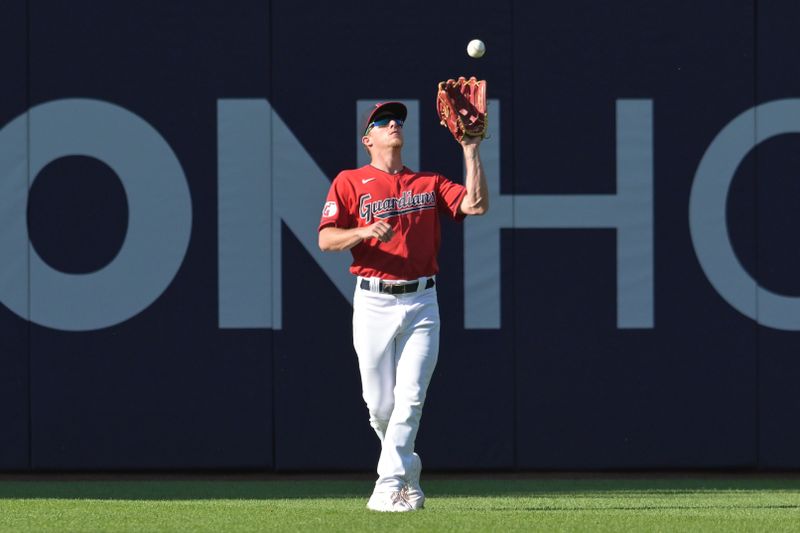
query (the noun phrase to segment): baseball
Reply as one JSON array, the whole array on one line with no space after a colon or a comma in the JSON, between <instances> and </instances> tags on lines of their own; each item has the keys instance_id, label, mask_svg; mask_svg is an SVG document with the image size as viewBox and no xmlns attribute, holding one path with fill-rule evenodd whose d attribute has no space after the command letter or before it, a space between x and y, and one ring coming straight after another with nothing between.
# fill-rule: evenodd
<instances>
[{"instance_id":1,"label":"baseball","mask_svg":"<svg viewBox=\"0 0 800 533\"><path fill-rule=\"evenodd\" d=\"M484 43L479 39L473 39L468 43L467 50L469 56L473 58L478 58L482 57L485 53L486 48Z\"/></svg>"}]
</instances>

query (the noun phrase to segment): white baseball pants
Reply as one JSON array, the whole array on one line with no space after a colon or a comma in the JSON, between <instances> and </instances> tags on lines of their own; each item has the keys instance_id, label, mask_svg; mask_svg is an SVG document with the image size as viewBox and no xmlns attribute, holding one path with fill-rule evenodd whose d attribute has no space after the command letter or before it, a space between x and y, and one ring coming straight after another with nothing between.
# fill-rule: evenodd
<instances>
[{"instance_id":1,"label":"white baseball pants","mask_svg":"<svg viewBox=\"0 0 800 533\"><path fill-rule=\"evenodd\" d=\"M408 474L413 469L415 441L428 386L438 358L440 323L436 288L424 289L424 282L420 282L421 289L415 293L395 295L374 292L356 287L354 300L353 329L354 346L358 357L364 399L368 408L371 425L383 444L377 470L376 490L398 490L409 481Z\"/></svg>"}]
</instances>

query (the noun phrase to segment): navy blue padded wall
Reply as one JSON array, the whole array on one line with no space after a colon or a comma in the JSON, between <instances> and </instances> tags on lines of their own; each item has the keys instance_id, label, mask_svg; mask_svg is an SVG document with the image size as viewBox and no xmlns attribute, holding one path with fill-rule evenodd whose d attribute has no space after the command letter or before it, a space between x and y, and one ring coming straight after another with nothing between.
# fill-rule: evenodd
<instances>
[{"instance_id":1,"label":"navy blue padded wall","mask_svg":"<svg viewBox=\"0 0 800 533\"><path fill-rule=\"evenodd\" d=\"M758 165L758 178L755 193L756 198L758 257L756 269L751 272L763 288L775 294L797 298L800 294L800 251L796 245L796 235L800 222L800 182L798 178L800 137L800 127L792 133L777 136L760 144L748 157ZM800 468L800 430L794 422L800 409L800 398L797 393L800 376L800 336L795 332L761 326L758 337L759 371L759 464L766 468ZM757 98L760 103L786 99L796 99L800 91L800 76L791 66L787 56L800 44L795 28L800 19L800 6L790 3L757 2Z\"/></svg>"},{"instance_id":2,"label":"navy blue padded wall","mask_svg":"<svg viewBox=\"0 0 800 533\"><path fill-rule=\"evenodd\" d=\"M617 234L615 229L537 229L516 231L514 265L518 468L563 469L742 467L755 465L756 397L755 325L726 305L709 284L696 262L688 227L689 195L694 173L708 143L728 120L753 104L753 39L750 1L713 6L685 3L625 5L582 2L515 4L514 173L516 195L597 195L617 193L616 100L643 99L652 101L652 153L654 213L654 328L620 330L617 326ZM752 264L755 250L752 238L740 248L744 261ZM741 179L752 180L753 166L740 169ZM520 101L530 102L523 121L519 116ZM751 217L733 221L752 229Z\"/></svg>"},{"instance_id":3,"label":"navy blue padded wall","mask_svg":"<svg viewBox=\"0 0 800 533\"><path fill-rule=\"evenodd\" d=\"M0 65L7 74L0 88L0 125L4 126L31 106L73 97L107 101L141 117L165 139L179 160L191 193L192 227L186 258L164 293L142 313L120 324L94 331L68 332L29 323L6 306L0 308L0 468L5 469L373 469L379 452L363 403L351 334L351 307L306 250L291 224L272 216L281 233L282 292L281 327L219 328L218 110L219 100L252 99L272 107L302 148L278 155L300 168L310 157L327 179L356 164L355 121L357 100L388 98L419 101L419 167L461 180L461 151L435 118L435 83L462 74L489 79L489 96L501 103L490 117L501 131L482 150L501 154L492 211L524 226L527 196L615 195L618 164L616 106L620 99L652 104L654 327L622 330L617 325L618 234L614 228L495 228L490 238L499 240L497 286L501 328L466 329L465 226L444 221L438 285L443 329L439 363L430 388L417 445L428 469L797 468L800 433L795 426L798 333L761 326L726 303L703 271L691 238L689 205L698 165L717 134L736 116L758 103L796 97L800 83L790 67L800 9L745 0L710 3L666 2L619 6L589 2L469 4L460 23L441 27L453 12L430 2L405 3L402 9L283 1L98 3L12 0L0 20ZM113 169L87 156L57 159L35 177L27 209L32 251L63 272L90 273L114 258L125 235L130 207ZM795 274L800 257L790 238L797 224L797 134L766 141L745 157L732 178L726 204L727 229L738 263L766 288L788 296L800 294ZM3 164L27 166L26 135L0 146ZM487 41L488 55L476 62L463 49L475 36ZM4 259L6 267L27 260L27 249ZM1 232L13 210L0 204ZM263 208L278 214L275 190ZM297 183L320 177L296 174ZM270 120L270 134L285 130Z\"/></svg>"},{"instance_id":4,"label":"navy blue padded wall","mask_svg":"<svg viewBox=\"0 0 800 533\"><path fill-rule=\"evenodd\" d=\"M26 4L25 0L12 0L3 5L3 16L0 20L0 69L3 73L3 81L0 85L0 127L4 130L0 137L0 174L2 193L0 200L0 232L4 233L2 241L6 242L11 227L24 222L24 197L27 186L27 128L24 114L27 107L27 35ZM27 322L18 315L27 313L28 271L28 249L24 245L4 250L0 270L0 284L4 284L3 293L16 292L20 297L16 315L4 307L0 307L0 425L0 469L26 469L29 465L29 330ZM4 127L14 119L20 120L12 130ZM22 221L18 218L22 212Z\"/></svg>"},{"instance_id":5,"label":"navy blue padded wall","mask_svg":"<svg viewBox=\"0 0 800 533\"><path fill-rule=\"evenodd\" d=\"M42 469L267 468L272 466L271 389L271 332L267 330L221 330L218 326L217 285L217 99L225 97L269 97L269 6L262 2L128 2L100 5L90 2L31 1L31 87L33 104L75 96L104 100L136 113L160 133L178 157L189 184L193 217L191 237L185 259L168 289L146 311L118 325L96 331L75 333L34 326L32 334L33 426L33 467ZM100 256L113 257L123 238L128 207L116 176L94 160L71 162L66 158L51 164L31 211L32 225L62 220L62 226L42 233L37 245L57 268L82 272L103 266ZM91 247L82 246L81 208L96 209ZM98 266L79 263L87 254L97 254Z\"/></svg>"}]
</instances>

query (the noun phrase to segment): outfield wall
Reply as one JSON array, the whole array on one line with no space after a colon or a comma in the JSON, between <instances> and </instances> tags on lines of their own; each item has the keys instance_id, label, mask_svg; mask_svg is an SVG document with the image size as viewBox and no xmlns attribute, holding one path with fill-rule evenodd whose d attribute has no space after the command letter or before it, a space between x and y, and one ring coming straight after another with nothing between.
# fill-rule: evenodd
<instances>
[{"instance_id":1,"label":"outfield wall","mask_svg":"<svg viewBox=\"0 0 800 533\"><path fill-rule=\"evenodd\" d=\"M800 73L796 67L800 4L748 0L628 2L462 2L456 10L444 2L336 3L280 0L65 2L52 0L3 0L0 33L0 470L124 470L149 469L368 470L375 465L379 448L366 419L350 332L353 283L344 254L320 254L315 229L328 185L339 170L364 163L356 127L358 111L376 100L401 99L409 106L406 164L461 179L461 152L434 116L435 83L461 74L488 79L492 136L481 147L492 185L492 211L463 225L444 222L438 283L443 327L440 359L425 409L417 447L431 469L800 468L800 394L800 252L794 236L800 226ZM476 62L463 49L475 36L487 42L488 54Z\"/></svg>"}]
</instances>

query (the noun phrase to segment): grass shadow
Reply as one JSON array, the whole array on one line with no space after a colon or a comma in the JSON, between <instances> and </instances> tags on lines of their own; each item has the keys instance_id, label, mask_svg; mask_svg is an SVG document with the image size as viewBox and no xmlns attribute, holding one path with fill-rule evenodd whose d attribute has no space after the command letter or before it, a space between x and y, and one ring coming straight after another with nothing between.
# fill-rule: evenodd
<instances>
[{"instance_id":1,"label":"grass shadow","mask_svg":"<svg viewBox=\"0 0 800 533\"><path fill-rule=\"evenodd\" d=\"M68 481L46 481L27 480L23 481L0 481L0 499L39 499L44 498L67 499L150 500L210 500L233 499L261 500L327 498L351 498L368 496L372 488L372 482L350 481L267 481L159 480L116 481L94 480Z\"/></svg>"},{"instance_id":2,"label":"grass shadow","mask_svg":"<svg viewBox=\"0 0 800 533\"><path fill-rule=\"evenodd\" d=\"M300 479L282 479L278 476L267 480L213 479L71 479L60 480L28 478L21 480L0 480L0 499L90 499L113 500L257 500L367 498L373 487L372 479L338 479L334 476L320 476ZM800 477L771 477L767 476L736 478L702 477L680 478L639 477L635 479L595 476L588 478L518 478L510 479L488 474L481 477L452 477L434 475L427 479L423 475L423 486L430 497L538 497L570 495L585 496L637 495L641 496L665 494L680 495L734 491L773 491L800 492Z\"/></svg>"}]
</instances>

